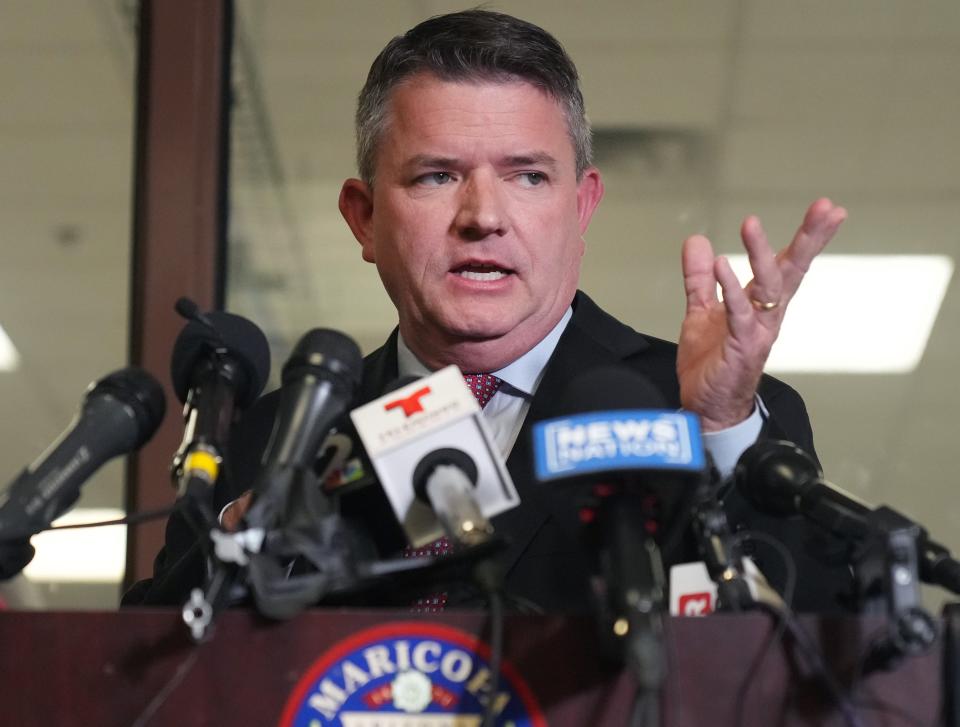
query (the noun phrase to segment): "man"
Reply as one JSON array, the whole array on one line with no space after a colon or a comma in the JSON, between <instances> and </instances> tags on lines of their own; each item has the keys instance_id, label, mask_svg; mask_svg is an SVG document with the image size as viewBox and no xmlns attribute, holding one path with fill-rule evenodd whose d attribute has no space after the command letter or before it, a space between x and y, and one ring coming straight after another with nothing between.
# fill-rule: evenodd
<instances>
[{"instance_id":1,"label":"man","mask_svg":"<svg viewBox=\"0 0 960 727\"><path fill-rule=\"evenodd\" d=\"M812 203L792 243L775 256L756 217L747 218L740 231L755 277L742 289L725 258L715 257L708 239L694 235L684 243L682 261L687 307L678 346L640 335L604 313L577 288L585 233L604 192L600 172L591 165L590 133L575 66L554 38L535 25L501 14L476 9L430 19L391 41L376 59L360 97L357 120L359 178L345 181L338 204L361 248L363 259L374 264L398 312L399 326L385 346L366 358L361 401L370 401L400 374L423 374L453 363L465 373L493 374L501 383L484 411L521 494L521 506L494 519L494 526L514 543L503 558L508 592L550 609L586 607L586 562L575 541L559 524L563 498L532 482L528 439L530 424L548 412L570 379L588 369L615 364L632 368L652 381L669 404L698 413L719 469L729 473L740 453L764 432L813 447L803 403L789 387L761 375L787 306L814 257L825 247L846 214L825 198ZM800 608L830 608L847 583L844 568L825 569L810 558L807 532L765 520L732 493L725 504L736 525L778 533L786 542L802 574L818 579L817 587L800 590ZM262 451L277 398L267 396L236 437L238 458ZM168 530L168 553L157 558L160 575L175 561ZM226 512L226 522L238 522L249 497ZM249 477L254 459L234 479ZM382 523L384 517L372 515L366 504L364 516Z\"/></svg>"}]
</instances>

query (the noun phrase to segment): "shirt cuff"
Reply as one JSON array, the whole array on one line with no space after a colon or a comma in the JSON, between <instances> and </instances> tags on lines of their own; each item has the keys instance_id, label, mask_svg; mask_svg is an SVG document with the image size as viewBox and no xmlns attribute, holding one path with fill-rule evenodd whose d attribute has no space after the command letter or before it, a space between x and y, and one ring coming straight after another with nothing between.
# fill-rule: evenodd
<instances>
[{"instance_id":1,"label":"shirt cuff","mask_svg":"<svg viewBox=\"0 0 960 727\"><path fill-rule=\"evenodd\" d=\"M712 432L704 432L703 439L705 447L712 457L716 468L723 479L731 475L742 453L756 441L762 428L764 420L763 413L767 410L758 396L752 413L743 421L731 427Z\"/></svg>"}]
</instances>

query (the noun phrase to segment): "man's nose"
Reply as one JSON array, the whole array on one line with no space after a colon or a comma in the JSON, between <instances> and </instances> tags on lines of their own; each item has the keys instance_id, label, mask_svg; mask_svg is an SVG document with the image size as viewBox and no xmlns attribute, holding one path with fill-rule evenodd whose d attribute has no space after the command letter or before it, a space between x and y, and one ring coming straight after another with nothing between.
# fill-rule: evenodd
<instances>
[{"instance_id":1,"label":"man's nose","mask_svg":"<svg viewBox=\"0 0 960 727\"><path fill-rule=\"evenodd\" d=\"M503 235L506 230L506 216L496 175L480 173L471 176L461 190L459 205L454 223L458 234L468 240L480 240L492 235Z\"/></svg>"}]
</instances>

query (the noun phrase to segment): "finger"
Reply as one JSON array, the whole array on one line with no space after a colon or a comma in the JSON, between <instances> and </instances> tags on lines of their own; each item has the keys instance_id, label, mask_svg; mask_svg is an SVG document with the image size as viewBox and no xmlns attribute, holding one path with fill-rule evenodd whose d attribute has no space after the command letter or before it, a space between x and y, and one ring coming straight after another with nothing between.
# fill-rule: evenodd
<instances>
[{"instance_id":1,"label":"finger","mask_svg":"<svg viewBox=\"0 0 960 727\"><path fill-rule=\"evenodd\" d=\"M753 215L744 220L741 230L741 234L754 277L747 287L747 297L762 303L780 303L783 296L783 278L777 258L769 244L768 239L759 219Z\"/></svg>"},{"instance_id":2,"label":"finger","mask_svg":"<svg viewBox=\"0 0 960 727\"><path fill-rule=\"evenodd\" d=\"M815 257L820 254L833 237L848 214L843 207L835 205L828 198L822 198L815 201L808 209L801 225L790 244L777 258L783 278L783 293L785 300L789 300L796 291Z\"/></svg>"},{"instance_id":3,"label":"finger","mask_svg":"<svg viewBox=\"0 0 960 727\"><path fill-rule=\"evenodd\" d=\"M714 254L711 244L707 238L701 235L694 235L685 240L682 250L682 266L688 313L692 308L705 307L717 302L717 296L716 289L717 281L714 274Z\"/></svg>"},{"instance_id":4,"label":"finger","mask_svg":"<svg viewBox=\"0 0 960 727\"><path fill-rule=\"evenodd\" d=\"M723 293L723 301L727 314L728 327L734 338L743 338L748 332L754 321L754 309L726 257L721 256L717 258L714 268L714 273Z\"/></svg>"}]
</instances>

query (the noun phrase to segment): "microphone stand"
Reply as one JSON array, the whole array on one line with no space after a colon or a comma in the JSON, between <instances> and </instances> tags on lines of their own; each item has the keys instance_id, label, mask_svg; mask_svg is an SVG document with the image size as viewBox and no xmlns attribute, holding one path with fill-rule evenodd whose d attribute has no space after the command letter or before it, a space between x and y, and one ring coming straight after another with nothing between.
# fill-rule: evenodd
<instances>
[{"instance_id":1,"label":"microphone stand","mask_svg":"<svg viewBox=\"0 0 960 727\"><path fill-rule=\"evenodd\" d=\"M223 531L213 507L213 492L222 462L218 447L205 437L200 441L189 444L196 421L191 421L183 443L174 458L171 468L171 475L179 494L178 506L184 517L197 533L207 558L207 573L203 587L192 589L188 600L183 606L182 617L196 643L200 642L208 635L216 616L227 606L239 579L239 567L248 561L242 550L232 538L232 534ZM229 419L225 417L220 424L221 428L229 425Z\"/></svg>"},{"instance_id":2,"label":"microphone stand","mask_svg":"<svg viewBox=\"0 0 960 727\"><path fill-rule=\"evenodd\" d=\"M632 725L659 725L659 706L660 694L666 675L666 663L663 644L666 583L660 550L644 525L651 520L648 506L642 497L612 494L599 497L597 515L585 533L589 539L599 537L600 571L603 579L599 619L601 646L615 662L625 664L636 680L637 690Z\"/></svg>"},{"instance_id":3,"label":"microphone stand","mask_svg":"<svg viewBox=\"0 0 960 727\"><path fill-rule=\"evenodd\" d=\"M943 723L944 727L960 727L960 603L945 603L943 610L944 636L942 690L944 701L942 711L944 718Z\"/></svg>"},{"instance_id":4,"label":"microphone stand","mask_svg":"<svg viewBox=\"0 0 960 727\"><path fill-rule=\"evenodd\" d=\"M493 556L507 545L502 537L488 534L479 541L441 559L431 557L379 559L371 540L340 514L335 500L324 493L313 470L288 466L273 476L254 501L244 519L245 527L237 532L224 532L202 498L183 498L183 502L197 529L209 534L213 547L209 554L210 570L204 589L195 588L183 610L183 618L197 642L206 635L219 612L228 605L238 585L247 588L261 614L274 619L289 619L305 608L327 601L344 603L381 590L387 594L445 577L460 579L472 576L488 594L500 591L501 574ZM202 523L194 521L198 513Z\"/></svg>"},{"instance_id":5,"label":"microphone stand","mask_svg":"<svg viewBox=\"0 0 960 727\"><path fill-rule=\"evenodd\" d=\"M465 577L475 578L486 592L500 590L499 566L491 557L507 545L502 537L490 535L443 558L428 557L380 559L371 540L340 515L335 501L323 492L314 472L289 469L276 479L255 502L246 516L247 530L235 535L244 539L249 553L248 580L258 609L266 616L277 619L289 618L305 608L327 601L343 603L380 590L399 591L446 575L463 580L465 566L470 566Z\"/></svg>"},{"instance_id":6,"label":"microphone stand","mask_svg":"<svg viewBox=\"0 0 960 727\"><path fill-rule=\"evenodd\" d=\"M359 581L358 565L375 559L375 549L337 511L332 500L323 493L316 475L311 470L291 469L283 470L254 503L247 515L248 530L253 531L262 542L261 549L250 556L249 580L257 607L266 616L278 619L289 618L332 593L349 590Z\"/></svg>"},{"instance_id":7,"label":"microphone stand","mask_svg":"<svg viewBox=\"0 0 960 727\"><path fill-rule=\"evenodd\" d=\"M726 514L706 479L699 487L693 510L692 524L695 537L709 575L717 587L717 611L725 612L729 611L738 612L752 608L756 603L746 581L743 570L743 552L739 541L732 532Z\"/></svg>"},{"instance_id":8,"label":"microphone stand","mask_svg":"<svg viewBox=\"0 0 960 727\"><path fill-rule=\"evenodd\" d=\"M189 629L192 637L198 643L208 636L216 617L229 603L238 586L242 587L241 568L249 562L237 533L228 533L222 529L210 506L208 496L193 496L183 497L179 503L184 517L197 533L207 561L207 574L202 588L194 588L182 609L182 619Z\"/></svg>"},{"instance_id":9,"label":"microphone stand","mask_svg":"<svg viewBox=\"0 0 960 727\"><path fill-rule=\"evenodd\" d=\"M865 613L885 613L888 618L886 633L881 639L872 645L863 663L863 674L895 668L905 657L924 654L938 638L936 620L922 607L920 593L919 552L924 532L920 526L888 507L882 505L867 515L868 534L856 559L855 573Z\"/></svg>"}]
</instances>

